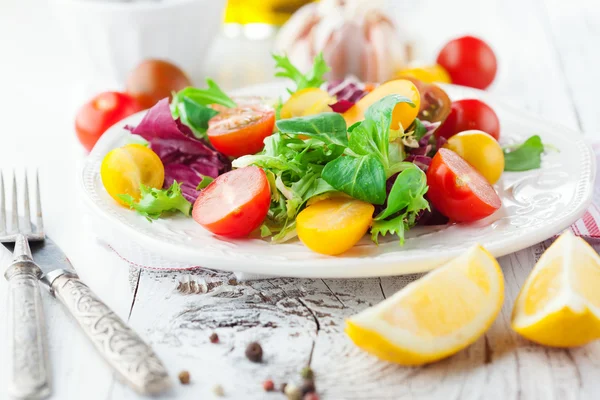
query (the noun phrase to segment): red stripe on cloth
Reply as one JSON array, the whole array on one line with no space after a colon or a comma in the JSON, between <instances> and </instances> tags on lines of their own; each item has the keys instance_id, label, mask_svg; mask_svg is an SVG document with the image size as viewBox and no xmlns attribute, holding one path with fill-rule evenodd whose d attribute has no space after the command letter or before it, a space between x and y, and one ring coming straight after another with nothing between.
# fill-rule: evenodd
<instances>
[{"instance_id":1,"label":"red stripe on cloth","mask_svg":"<svg viewBox=\"0 0 600 400\"><path fill-rule=\"evenodd\" d=\"M597 235L598 231L598 227L589 211L586 211L583 218L583 222L585 226L588 233L588 236L592 236Z\"/></svg>"},{"instance_id":2,"label":"red stripe on cloth","mask_svg":"<svg viewBox=\"0 0 600 400\"><path fill-rule=\"evenodd\" d=\"M583 236L578 226L578 224L580 220L579 220L572 224L570 228L576 236Z\"/></svg>"},{"instance_id":3,"label":"red stripe on cloth","mask_svg":"<svg viewBox=\"0 0 600 400\"><path fill-rule=\"evenodd\" d=\"M600 230L599 226L600 220L600 213L598 213L598 210L595 205L592 205L584 217L584 223L585 223L590 235L593 237L600 237Z\"/></svg>"}]
</instances>

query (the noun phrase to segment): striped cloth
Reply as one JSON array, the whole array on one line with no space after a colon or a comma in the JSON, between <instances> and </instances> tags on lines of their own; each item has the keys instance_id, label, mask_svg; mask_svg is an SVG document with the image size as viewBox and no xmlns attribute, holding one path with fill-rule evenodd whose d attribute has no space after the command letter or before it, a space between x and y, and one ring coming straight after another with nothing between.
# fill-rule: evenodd
<instances>
[{"instance_id":1,"label":"striped cloth","mask_svg":"<svg viewBox=\"0 0 600 400\"><path fill-rule=\"evenodd\" d=\"M594 187L593 202L589 209L585 212L584 216L573 224L570 228L573 233L577 236L580 236L587 239L600 239L600 186L597 181ZM592 145L596 158L596 176L600 178L600 142L594 142Z\"/></svg>"}]
</instances>

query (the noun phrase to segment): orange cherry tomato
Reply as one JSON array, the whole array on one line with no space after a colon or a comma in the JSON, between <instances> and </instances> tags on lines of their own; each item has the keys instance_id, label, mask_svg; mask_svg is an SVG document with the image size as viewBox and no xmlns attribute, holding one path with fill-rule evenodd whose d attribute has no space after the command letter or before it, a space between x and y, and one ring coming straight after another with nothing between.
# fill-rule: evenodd
<instances>
[{"instance_id":1,"label":"orange cherry tomato","mask_svg":"<svg viewBox=\"0 0 600 400\"><path fill-rule=\"evenodd\" d=\"M420 94L413 82L405 79L399 79L386 82L378 86L359 100L356 104L343 114L345 120L348 126L364 119L364 115L367 109L373 104L384 97L394 94L402 95L410 99L414 103L414 107L406 103L400 103L395 106L392 117L391 129L397 129L401 124L404 129L409 127L417 116L420 106Z\"/></svg>"},{"instance_id":2,"label":"orange cherry tomato","mask_svg":"<svg viewBox=\"0 0 600 400\"><path fill-rule=\"evenodd\" d=\"M102 162L100 171L101 179L106 190L111 197L121 204L128 205L117 196L123 194L131 195L135 200L139 200L140 196L140 185L147 186L153 188L162 188L165 174L163 163L156 153L149 148L139 144L130 144L122 147L116 148L107 153Z\"/></svg>"},{"instance_id":3,"label":"orange cherry tomato","mask_svg":"<svg viewBox=\"0 0 600 400\"><path fill-rule=\"evenodd\" d=\"M436 82L445 83L451 83L451 79L449 74L442 66L438 64L434 64L434 65L411 68L401 70L397 73L397 77L405 79L410 77L416 79L425 83L432 83Z\"/></svg>"},{"instance_id":4,"label":"orange cherry tomato","mask_svg":"<svg viewBox=\"0 0 600 400\"><path fill-rule=\"evenodd\" d=\"M193 219L205 228L215 234L232 238L245 237L260 226L267 214L270 205L271 191L265 172L256 166L251 166L234 170L219 176L202 191L195 202L192 213Z\"/></svg>"},{"instance_id":5,"label":"orange cherry tomato","mask_svg":"<svg viewBox=\"0 0 600 400\"><path fill-rule=\"evenodd\" d=\"M296 220L296 225L299 239L310 249L321 254L336 255L343 253L355 245L365 234L371 224L374 210L374 205L362 201L350 198L332 198L320 201L309 206L299 213Z\"/></svg>"},{"instance_id":6,"label":"orange cherry tomato","mask_svg":"<svg viewBox=\"0 0 600 400\"><path fill-rule=\"evenodd\" d=\"M445 147L455 152L473 167L491 184L496 183L500 178L504 170L504 155L501 147L497 141L491 136L483 131L475 130L461 132L451 137L444 146Z\"/></svg>"},{"instance_id":7,"label":"orange cherry tomato","mask_svg":"<svg viewBox=\"0 0 600 400\"><path fill-rule=\"evenodd\" d=\"M273 133L275 121L275 114L272 108L262 105L242 107L227 110L219 114L210 120L207 135L214 148L226 155L233 157L239 157L245 155L256 153L262 149L264 145L264 139Z\"/></svg>"},{"instance_id":8,"label":"orange cherry tomato","mask_svg":"<svg viewBox=\"0 0 600 400\"><path fill-rule=\"evenodd\" d=\"M485 178L456 153L448 149L441 148L434 157L427 171L427 181L429 188L427 196L434 207L451 220L457 222L472 222L489 216L501 207L501 201L497 194Z\"/></svg>"},{"instance_id":9,"label":"orange cherry tomato","mask_svg":"<svg viewBox=\"0 0 600 400\"><path fill-rule=\"evenodd\" d=\"M335 103L336 99L332 97L325 91L318 88L307 88L298 91L291 95L290 97L283 105L280 112L280 119L286 119L296 117L312 115L318 114L324 112L331 112L329 105Z\"/></svg>"}]
</instances>

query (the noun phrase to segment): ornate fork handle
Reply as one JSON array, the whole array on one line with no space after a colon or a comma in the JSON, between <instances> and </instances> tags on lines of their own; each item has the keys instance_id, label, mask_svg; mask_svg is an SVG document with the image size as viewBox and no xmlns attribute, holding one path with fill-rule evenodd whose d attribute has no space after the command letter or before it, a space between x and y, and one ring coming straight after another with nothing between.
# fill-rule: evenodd
<instances>
[{"instance_id":1,"label":"ornate fork handle","mask_svg":"<svg viewBox=\"0 0 600 400\"><path fill-rule=\"evenodd\" d=\"M9 360L10 364L9 371L11 375L9 391L12 396L19 399L42 399L50 395L51 389L51 380L47 349L47 341L45 333L45 324L39 284L40 269L35 263L28 261L19 261L12 264L6 271L5 276L8 282L8 312Z\"/></svg>"},{"instance_id":2,"label":"ornate fork handle","mask_svg":"<svg viewBox=\"0 0 600 400\"><path fill-rule=\"evenodd\" d=\"M52 292L66 307L70 313L76 320L84 332L104 358L116 371L119 378L141 394L155 394L161 392L170 387L171 383L166 370L151 348L132 330L82 282L73 271L53 271L52 275L45 278L50 286Z\"/></svg>"}]
</instances>

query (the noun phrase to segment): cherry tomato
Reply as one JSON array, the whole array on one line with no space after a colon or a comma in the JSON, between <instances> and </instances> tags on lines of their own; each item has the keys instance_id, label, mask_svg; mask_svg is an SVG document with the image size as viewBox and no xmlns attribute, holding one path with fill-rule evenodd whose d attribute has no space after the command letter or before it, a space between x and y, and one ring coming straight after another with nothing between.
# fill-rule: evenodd
<instances>
[{"instance_id":1,"label":"cherry tomato","mask_svg":"<svg viewBox=\"0 0 600 400\"><path fill-rule=\"evenodd\" d=\"M103 184L109 195L118 202L124 205L126 204L117 196L120 194L128 194L138 201L140 197L140 184L153 188L162 188L164 181L164 167L162 162L158 155L148 147L138 144L130 144L119 148L114 149L106 154L102 162L100 173Z\"/></svg>"},{"instance_id":2,"label":"cherry tomato","mask_svg":"<svg viewBox=\"0 0 600 400\"><path fill-rule=\"evenodd\" d=\"M501 147L493 137L482 131L474 130L469 131L465 131L451 137L444 146L445 147L455 152L473 167L491 184L497 183L504 169L504 155Z\"/></svg>"},{"instance_id":3,"label":"cherry tomato","mask_svg":"<svg viewBox=\"0 0 600 400\"><path fill-rule=\"evenodd\" d=\"M219 176L201 192L194 205L192 213L193 219L205 228L215 234L233 238L244 237L259 227L265 218L269 209L271 193L268 181L265 172L256 166L251 166L234 170Z\"/></svg>"},{"instance_id":4,"label":"cherry tomato","mask_svg":"<svg viewBox=\"0 0 600 400\"><path fill-rule=\"evenodd\" d=\"M343 253L355 245L366 233L372 221L374 206L365 202L349 198L333 198L320 201L309 206L299 213L296 220L296 225L299 239L310 249L321 254L336 255Z\"/></svg>"},{"instance_id":5,"label":"cherry tomato","mask_svg":"<svg viewBox=\"0 0 600 400\"><path fill-rule=\"evenodd\" d=\"M486 89L493 81L497 71L497 61L494 53L490 46L480 39L470 36L465 36L453 40L447 43L438 55L437 64L441 65L449 74L453 83L460 85L468 86L480 89Z\"/></svg>"},{"instance_id":6,"label":"cherry tomato","mask_svg":"<svg viewBox=\"0 0 600 400\"><path fill-rule=\"evenodd\" d=\"M349 126L364 119L364 114L371 105L381 99L389 95L396 94L404 96L410 99L415 104L414 108L407 103L400 103L395 106L392 117L391 129L398 129L401 124L404 129L409 127L417 116L420 105L420 94L414 83L409 80L403 79L398 79L386 82L378 86L362 98L353 106L347 111L343 115L348 127Z\"/></svg>"},{"instance_id":7,"label":"cherry tomato","mask_svg":"<svg viewBox=\"0 0 600 400\"><path fill-rule=\"evenodd\" d=\"M435 64L436 65L418 67L400 70L397 74L398 78L406 79L409 78L413 78L418 80L422 82L429 83L439 82L444 83L451 83L451 79L448 73L441 65Z\"/></svg>"},{"instance_id":8,"label":"cherry tomato","mask_svg":"<svg viewBox=\"0 0 600 400\"><path fill-rule=\"evenodd\" d=\"M234 157L257 153L263 148L265 138L273 133L275 121L275 114L273 109L269 107L261 105L229 109L210 119L207 134L214 148L226 155Z\"/></svg>"},{"instance_id":9,"label":"cherry tomato","mask_svg":"<svg viewBox=\"0 0 600 400\"><path fill-rule=\"evenodd\" d=\"M178 91L188 86L191 86L191 81L180 68L173 64L163 60L152 59L143 61L130 73L126 83L126 91L133 96L137 98L138 102L145 108L151 108L160 100L167 97L171 97L173 91Z\"/></svg>"},{"instance_id":10,"label":"cherry tomato","mask_svg":"<svg viewBox=\"0 0 600 400\"><path fill-rule=\"evenodd\" d=\"M436 135L448 138L460 132L470 130L481 130L498 140L500 135L500 123L496 114L492 108L480 100L474 99L466 99L452 102L450 113L443 124L436 130Z\"/></svg>"},{"instance_id":11,"label":"cherry tomato","mask_svg":"<svg viewBox=\"0 0 600 400\"><path fill-rule=\"evenodd\" d=\"M281 119L319 114L323 112L330 112L329 104L333 104L336 100L329 95L326 91L318 88L307 88L296 92L284 103L279 114Z\"/></svg>"},{"instance_id":12,"label":"cherry tomato","mask_svg":"<svg viewBox=\"0 0 600 400\"><path fill-rule=\"evenodd\" d=\"M454 152L448 149L441 148L434 157L427 171L427 181L429 188L427 196L434 207L451 220L457 222L472 222L489 216L501 207L501 200L486 179L464 160Z\"/></svg>"},{"instance_id":13,"label":"cherry tomato","mask_svg":"<svg viewBox=\"0 0 600 400\"><path fill-rule=\"evenodd\" d=\"M76 133L83 147L88 151L92 149L100 137L107 129L121 120L137 112L143 110L133 97L127 94L118 92L104 92L95 97L81 108L76 115L75 124Z\"/></svg>"},{"instance_id":14,"label":"cherry tomato","mask_svg":"<svg viewBox=\"0 0 600 400\"><path fill-rule=\"evenodd\" d=\"M452 103L446 92L437 85L433 84L429 84L414 78L408 77L404 79L411 80L418 90L420 94L420 105L418 117L421 120L426 120L430 122L443 122L450 113Z\"/></svg>"}]
</instances>

